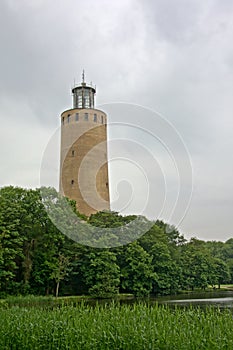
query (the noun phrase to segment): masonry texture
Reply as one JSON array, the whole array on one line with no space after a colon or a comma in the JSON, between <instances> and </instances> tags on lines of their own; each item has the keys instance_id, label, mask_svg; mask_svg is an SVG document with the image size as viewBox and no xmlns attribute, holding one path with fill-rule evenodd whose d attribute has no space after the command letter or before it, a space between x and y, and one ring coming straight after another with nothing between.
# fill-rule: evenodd
<instances>
[{"instance_id":1,"label":"masonry texture","mask_svg":"<svg viewBox=\"0 0 233 350\"><path fill-rule=\"evenodd\" d=\"M65 196L76 201L76 207L79 212L88 216L102 210L110 210L109 191L108 168L107 137L107 116L103 111L92 108L76 108L65 111L61 115L61 144L60 167L60 193Z\"/></svg>"}]
</instances>

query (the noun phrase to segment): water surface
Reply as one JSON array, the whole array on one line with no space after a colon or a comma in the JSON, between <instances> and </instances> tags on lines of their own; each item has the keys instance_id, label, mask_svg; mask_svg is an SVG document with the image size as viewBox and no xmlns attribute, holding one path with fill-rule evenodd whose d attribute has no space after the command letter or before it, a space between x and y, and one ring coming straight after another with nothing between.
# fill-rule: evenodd
<instances>
[{"instance_id":1,"label":"water surface","mask_svg":"<svg viewBox=\"0 0 233 350\"><path fill-rule=\"evenodd\" d=\"M151 300L156 300L158 303L170 305L188 306L192 305L193 306L214 306L222 308L232 308L233 310L233 291L212 291L214 292L192 293L180 294L180 295L164 297L153 299Z\"/></svg>"}]
</instances>

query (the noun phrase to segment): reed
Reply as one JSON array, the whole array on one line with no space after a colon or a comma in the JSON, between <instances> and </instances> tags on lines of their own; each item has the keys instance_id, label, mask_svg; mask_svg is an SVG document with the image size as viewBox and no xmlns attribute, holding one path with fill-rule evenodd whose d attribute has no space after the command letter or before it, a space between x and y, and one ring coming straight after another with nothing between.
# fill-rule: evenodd
<instances>
[{"instance_id":1,"label":"reed","mask_svg":"<svg viewBox=\"0 0 233 350\"><path fill-rule=\"evenodd\" d=\"M165 305L156 305L150 306L144 303L128 305L120 305L116 302L109 305L101 305L89 306L84 301L76 306L70 305L51 309L39 307L25 307L13 306L0 309L0 349L23 350L55 349L84 350L127 349L140 350L145 349L176 350L208 349L212 350L223 349L233 349L233 320L231 311L212 308L203 309L197 308L178 308L172 309Z\"/></svg>"}]
</instances>

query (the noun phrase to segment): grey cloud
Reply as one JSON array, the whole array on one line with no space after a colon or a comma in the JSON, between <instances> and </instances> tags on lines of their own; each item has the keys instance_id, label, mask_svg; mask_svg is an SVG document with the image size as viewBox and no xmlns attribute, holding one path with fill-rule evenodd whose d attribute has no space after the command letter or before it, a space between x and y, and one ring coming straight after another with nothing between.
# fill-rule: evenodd
<instances>
[{"instance_id":1,"label":"grey cloud","mask_svg":"<svg viewBox=\"0 0 233 350\"><path fill-rule=\"evenodd\" d=\"M0 132L1 186L9 183L31 187L37 185L40 169L40 162L47 140L59 123L59 112L71 107L71 88L74 78L79 82L82 69L85 68L87 80L97 84L97 104L114 101L123 101L145 106L159 112L167 118L181 135L191 155L194 174L194 193L190 210L180 228L185 233L207 239L215 238L224 239L232 232L232 184L233 166L231 161L233 144L232 133L233 124L232 113L233 70L232 66L233 48L233 1L168 0L146 1L121 0L117 2L87 0L86 2L71 0L54 2L42 0L1 0L0 5L1 28L0 35L1 45L0 68L0 120L2 126ZM143 137L140 141L161 158L161 166L166 163L160 149L148 138ZM140 137L138 133L124 130L126 136L136 139ZM174 194L173 176L169 171L171 199ZM148 161L147 167L150 179L157 178ZM120 120L109 112L109 120L112 122ZM146 129L151 127L151 120L144 120ZM113 173L111 185L113 189L117 180ZM136 122L140 116L132 115L132 122ZM143 161L143 154L138 151L138 160ZM173 145L175 153L179 154L177 147Z\"/></svg>"},{"instance_id":2,"label":"grey cloud","mask_svg":"<svg viewBox=\"0 0 233 350\"><path fill-rule=\"evenodd\" d=\"M151 34L154 35L154 39L167 40L174 44L185 44L190 43L190 41L194 40L196 30L198 29L198 21L202 11L203 2L195 0L186 1L184 0L179 0L173 1L165 0L149 1L144 1L142 8L145 14L146 18L146 24L148 31L151 31Z\"/></svg>"}]
</instances>

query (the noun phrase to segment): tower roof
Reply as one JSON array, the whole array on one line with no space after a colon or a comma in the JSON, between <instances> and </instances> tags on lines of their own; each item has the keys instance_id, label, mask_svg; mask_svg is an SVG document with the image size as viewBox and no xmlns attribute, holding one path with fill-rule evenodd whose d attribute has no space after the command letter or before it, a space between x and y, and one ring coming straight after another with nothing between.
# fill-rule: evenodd
<instances>
[{"instance_id":1,"label":"tower roof","mask_svg":"<svg viewBox=\"0 0 233 350\"><path fill-rule=\"evenodd\" d=\"M96 92L96 87L92 87L92 83L88 84L86 84L85 79L85 72L83 69L82 76L82 82L74 86L72 90L73 98L73 108L94 108L94 96Z\"/></svg>"}]
</instances>

